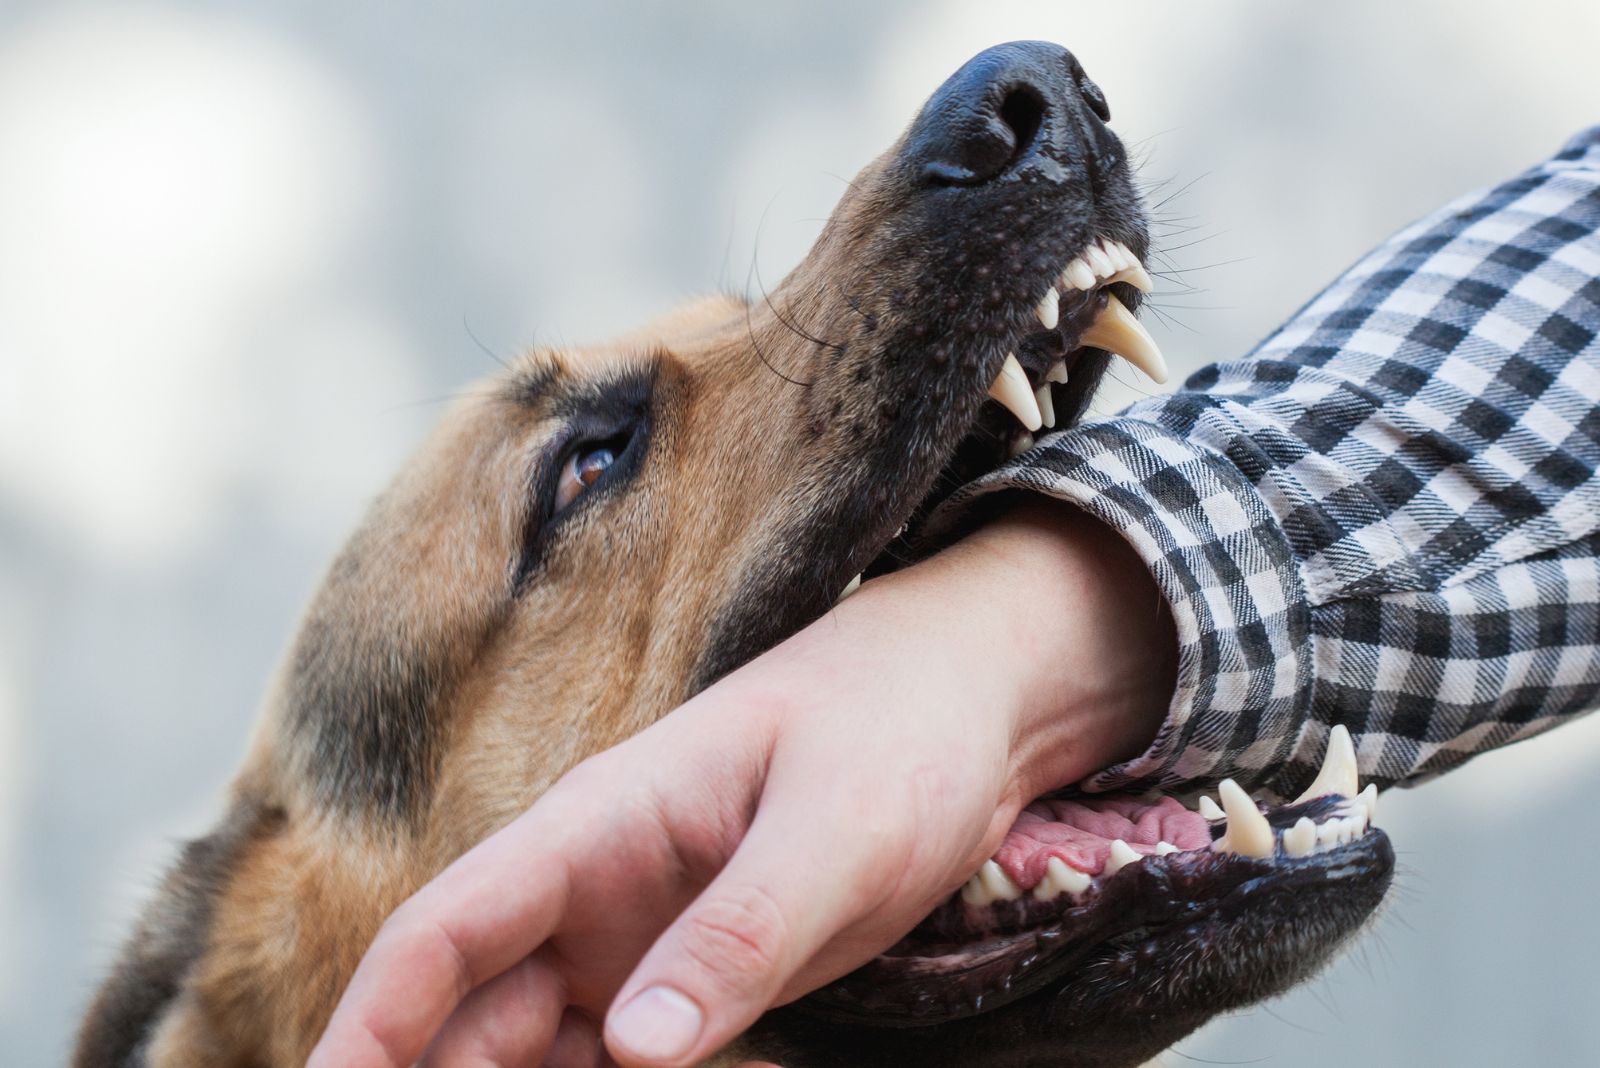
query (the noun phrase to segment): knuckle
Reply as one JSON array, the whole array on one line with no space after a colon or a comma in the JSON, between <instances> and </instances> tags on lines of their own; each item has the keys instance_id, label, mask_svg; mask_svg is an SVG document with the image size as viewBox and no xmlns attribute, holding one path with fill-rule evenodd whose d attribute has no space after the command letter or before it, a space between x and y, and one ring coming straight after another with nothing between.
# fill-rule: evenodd
<instances>
[{"instance_id":1,"label":"knuckle","mask_svg":"<svg viewBox=\"0 0 1600 1068\"><path fill-rule=\"evenodd\" d=\"M423 969L435 975L448 975L457 1002L477 985L463 948L445 925L427 914L413 899L398 908L383 922L378 939L397 947L407 965Z\"/></svg>"},{"instance_id":2,"label":"knuckle","mask_svg":"<svg viewBox=\"0 0 1600 1068\"><path fill-rule=\"evenodd\" d=\"M724 893L696 907L685 917L684 950L704 974L725 992L748 996L752 988L764 990L780 981L779 970L783 962L788 941L788 924L779 903L767 892L754 886Z\"/></svg>"}]
</instances>

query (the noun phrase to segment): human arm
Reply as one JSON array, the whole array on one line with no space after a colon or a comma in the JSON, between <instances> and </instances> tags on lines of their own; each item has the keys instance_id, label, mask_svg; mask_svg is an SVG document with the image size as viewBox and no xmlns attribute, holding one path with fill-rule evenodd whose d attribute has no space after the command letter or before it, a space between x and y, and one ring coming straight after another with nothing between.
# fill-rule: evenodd
<instances>
[{"instance_id":1,"label":"human arm","mask_svg":"<svg viewBox=\"0 0 1600 1068\"><path fill-rule=\"evenodd\" d=\"M1180 649L1177 691L1167 721L1146 753L1088 777L1090 790L1231 777L1291 795L1313 776L1331 724L1344 722L1356 737L1363 778L1390 785L1446 771L1479 752L1540 732L1600 703L1600 343L1600 133L1579 134L1557 157L1485 193L1469 196L1399 233L1362 260L1247 357L1205 368L1174 394L1142 402L1115 419L1067 430L951 499L939 520L951 527L988 492L1027 488L1069 501L1122 532L1150 569L1173 609Z\"/></svg>"}]
</instances>

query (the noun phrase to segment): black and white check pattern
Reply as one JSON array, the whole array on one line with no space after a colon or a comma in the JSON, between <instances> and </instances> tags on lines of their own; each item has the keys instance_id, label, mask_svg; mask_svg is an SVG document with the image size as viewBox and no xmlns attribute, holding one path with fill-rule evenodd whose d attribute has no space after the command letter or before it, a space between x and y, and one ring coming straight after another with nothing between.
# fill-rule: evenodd
<instances>
[{"instance_id":1,"label":"black and white check pattern","mask_svg":"<svg viewBox=\"0 0 1600 1068\"><path fill-rule=\"evenodd\" d=\"M1248 786L1292 793L1315 774L1331 724L1344 722L1355 736L1364 781L1411 782L1455 767L1475 754L1543 731L1600 704L1600 240L1600 126L1575 137L1556 157L1488 192L1465 198L1396 235L1348 271L1245 359L1205 367L1176 393L1138 403L1116 418L1060 432L947 502L945 517L995 489L1032 488L1072 502L1122 530L1150 567L1173 607L1180 643L1179 686L1166 724L1147 753L1081 784L1092 791L1235 777Z\"/></svg>"}]
</instances>

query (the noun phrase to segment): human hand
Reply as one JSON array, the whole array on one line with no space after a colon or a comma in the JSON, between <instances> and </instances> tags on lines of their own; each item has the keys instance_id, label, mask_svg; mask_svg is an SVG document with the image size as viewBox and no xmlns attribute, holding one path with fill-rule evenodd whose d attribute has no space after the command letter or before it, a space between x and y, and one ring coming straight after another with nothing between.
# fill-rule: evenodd
<instances>
[{"instance_id":1,"label":"human hand","mask_svg":"<svg viewBox=\"0 0 1600 1068\"><path fill-rule=\"evenodd\" d=\"M708 689L637 736L577 766L522 816L466 854L395 912L369 949L311 1059L313 1068L401 1068L424 1056L428 1064L593 1063L595 1036L585 1017L604 1018L609 1054L629 1067L695 1064L737 1035L765 1010L835 979L893 944L979 867L1030 799L1143 749L1154 735L1172 693L1176 655L1171 623L1146 569L1113 531L1059 505L1035 502L1016 509L926 562L871 582L812 626Z\"/></svg>"}]
</instances>

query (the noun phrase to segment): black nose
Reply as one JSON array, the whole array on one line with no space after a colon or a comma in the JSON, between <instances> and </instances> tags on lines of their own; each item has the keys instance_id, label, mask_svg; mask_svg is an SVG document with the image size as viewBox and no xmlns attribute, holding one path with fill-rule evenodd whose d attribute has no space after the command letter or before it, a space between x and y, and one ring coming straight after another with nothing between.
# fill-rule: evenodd
<instances>
[{"instance_id":1,"label":"black nose","mask_svg":"<svg viewBox=\"0 0 1600 1068\"><path fill-rule=\"evenodd\" d=\"M1104 126L1111 116L1104 96L1067 49L1044 41L1022 41L995 46L977 55L956 72L930 98L908 132L902 156L920 181L939 186L978 186L1032 165L1059 179L1059 168L1103 174L1122 161L1120 143Z\"/></svg>"}]
</instances>

